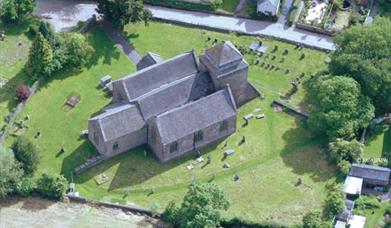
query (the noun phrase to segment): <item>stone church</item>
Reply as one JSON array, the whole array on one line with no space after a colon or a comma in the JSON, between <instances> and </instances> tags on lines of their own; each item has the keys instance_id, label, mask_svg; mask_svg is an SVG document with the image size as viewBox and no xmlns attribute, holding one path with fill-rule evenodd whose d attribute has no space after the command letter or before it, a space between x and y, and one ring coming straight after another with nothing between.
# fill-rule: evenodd
<instances>
[{"instance_id":1,"label":"stone church","mask_svg":"<svg viewBox=\"0 0 391 228\"><path fill-rule=\"evenodd\" d=\"M236 107L259 95L255 88L247 81L248 65L239 51L229 41L223 41L209 49L198 59L193 51L181 54L167 60L162 60L157 54L147 53L137 65L137 72L113 82L113 98L111 104L103 109L102 113L90 119L88 125L88 137L99 153L105 156L112 156L124 152L141 145L146 144L161 162L165 162L203 147L228 136L236 131Z\"/></svg>"}]
</instances>

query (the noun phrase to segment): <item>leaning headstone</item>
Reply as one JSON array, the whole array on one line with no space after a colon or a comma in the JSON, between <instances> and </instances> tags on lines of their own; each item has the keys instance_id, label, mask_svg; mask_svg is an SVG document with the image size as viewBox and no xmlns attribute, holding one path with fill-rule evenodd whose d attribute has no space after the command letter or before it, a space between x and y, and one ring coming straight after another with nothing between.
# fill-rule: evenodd
<instances>
[{"instance_id":1,"label":"leaning headstone","mask_svg":"<svg viewBox=\"0 0 391 228\"><path fill-rule=\"evenodd\" d=\"M229 156L235 153L235 151L231 149L224 151L224 155L227 156Z\"/></svg>"},{"instance_id":2,"label":"leaning headstone","mask_svg":"<svg viewBox=\"0 0 391 228\"><path fill-rule=\"evenodd\" d=\"M261 119L265 118L265 115L264 114L260 114L256 116L256 119Z\"/></svg>"},{"instance_id":3,"label":"leaning headstone","mask_svg":"<svg viewBox=\"0 0 391 228\"><path fill-rule=\"evenodd\" d=\"M225 162L223 165L223 168L230 168L230 165L229 164Z\"/></svg>"},{"instance_id":4,"label":"leaning headstone","mask_svg":"<svg viewBox=\"0 0 391 228\"><path fill-rule=\"evenodd\" d=\"M251 114L244 115L246 116L242 117L246 120L248 120L254 117L253 114L249 113Z\"/></svg>"}]
</instances>

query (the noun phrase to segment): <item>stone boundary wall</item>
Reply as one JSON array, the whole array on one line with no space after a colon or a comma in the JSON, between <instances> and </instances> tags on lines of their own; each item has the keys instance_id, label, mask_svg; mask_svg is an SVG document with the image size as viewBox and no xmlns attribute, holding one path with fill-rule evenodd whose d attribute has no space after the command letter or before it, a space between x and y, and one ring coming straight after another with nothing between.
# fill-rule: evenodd
<instances>
[{"instance_id":1,"label":"stone boundary wall","mask_svg":"<svg viewBox=\"0 0 391 228\"><path fill-rule=\"evenodd\" d=\"M300 29L306 30L312 32L318 33L331 36L332 34L333 36L334 32L325 30L314 26L298 22L297 24L296 22L296 27Z\"/></svg>"},{"instance_id":2,"label":"stone boundary wall","mask_svg":"<svg viewBox=\"0 0 391 228\"><path fill-rule=\"evenodd\" d=\"M83 204L87 204L93 206L103 207L122 210L126 212L129 212L137 214L145 215L150 217L159 218L160 214L155 213L150 210L137 207L136 206L122 205L106 202L96 201L88 199L83 197L71 195L72 194L68 194L64 196L69 199L71 203L72 202Z\"/></svg>"}]
</instances>

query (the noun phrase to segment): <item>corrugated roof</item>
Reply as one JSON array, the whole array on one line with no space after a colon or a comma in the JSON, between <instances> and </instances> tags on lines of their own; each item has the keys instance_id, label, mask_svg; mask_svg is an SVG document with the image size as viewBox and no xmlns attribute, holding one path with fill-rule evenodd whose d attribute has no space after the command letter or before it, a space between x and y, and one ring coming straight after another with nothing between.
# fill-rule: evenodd
<instances>
[{"instance_id":1,"label":"corrugated roof","mask_svg":"<svg viewBox=\"0 0 391 228\"><path fill-rule=\"evenodd\" d=\"M208 96L161 114L155 118L157 128L163 144L166 144L172 142L197 131L236 115L236 109L234 101L228 88L214 93Z\"/></svg>"},{"instance_id":2,"label":"corrugated roof","mask_svg":"<svg viewBox=\"0 0 391 228\"><path fill-rule=\"evenodd\" d=\"M92 122L93 120L97 120L102 133L104 141L110 141L121 137L141 129L145 126L145 122L141 115L139 109L135 105L128 104L108 109L103 113L95 117L91 118Z\"/></svg>"},{"instance_id":3,"label":"corrugated roof","mask_svg":"<svg viewBox=\"0 0 391 228\"><path fill-rule=\"evenodd\" d=\"M382 167L369 165L361 164L352 164L352 166L349 174L350 176L359 177L365 179L371 179L383 181L387 181L388 182L390 177L391 169Z\"/></svg>"}]
</instances>

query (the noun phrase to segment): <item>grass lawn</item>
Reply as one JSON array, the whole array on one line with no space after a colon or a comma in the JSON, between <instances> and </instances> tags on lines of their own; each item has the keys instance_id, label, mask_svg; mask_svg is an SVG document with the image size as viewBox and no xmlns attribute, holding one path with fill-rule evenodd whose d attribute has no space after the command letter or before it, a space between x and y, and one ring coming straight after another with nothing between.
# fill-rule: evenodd
<instances>
[{"instance_id":1,"label":"grass lawn","mask_svg":"<svg viewBox=\"0 0 391 228\"><path fill-rule=\"evenodd\" d=\"M386 203L382 203L380 208L374 209L368 209L364 211L364 215L366 218L366 227L380 227L379 225L381 222L383 218L387 208L389 207L389 202L384 202Z\"/></svg>"},{"instance_id":2,"label":"grass lawn","mask_svg":"<svg viewBox=\"0 0 391 228\"><path fill-rule=\"evenodd\" d=\"M218 11L229 13L234 13L235 10L237 5L238 5L239 1L240 0L223 0L222 3L222 5L218 8L217 12Z\"/></svg>"},{"instance_id":3,"label":"grass lawn","mask_svg":"<svg viewBox=\"0 0 391 228\"><path fill-rule=\"evenodd\" d=\"M386 152L391 152L391 131L389 128L388 130L381 133L372 139L371 139L365 143L365 148L363 156L365 158L382 158L384 154L388 153Z\"/></svg>"},{"instance_id":4,"label":"grass lawn","mask_svg":"<svg viewBox=\"0 0 391 228\"><path fill-rule=\"evenodd\" d=\"M293 0L292 2L292 6L290 11L289 14L288 20L288 24L291 25L293 24L297 16L298 10L298 9L300 5L301 0Z\"/></svg>"},{"instance_id":5,"label":"grass lawn","mask_svg":"<svg viewBox=\"0 0 391 228\"><path fill-rule=\"evenodd\" d=\"M0 23L0 31L5 31L6 37L5 41L0 41L0 77L9 81L4 87L0 87L0 128L4 127L4 117L12 111L17 104L14 94L15 87L19 84L27 82L27 76L23 69L28 57L29 48L32 42L27 34L28 26L32 23L37 23L34 21L27 21L16 26L5 25ZM22 45L18 45L20 41Z\"/></svg>"},{"instance_id":6,"label":"grass lawn","mask_svg":"<svg viewBox=\"0 0 391 228\"><path fill-rule=\"evenodd\" d=\"M302 72L309 74L325 68L326 53L307 49L298 52L292 45L268 39L262 39L271 49L276 45L280 48L268 58L262 57L260 61L274 64L282 68L277 71L254 65L255 57L246 53L246 58L251 65L249 80L255 83L266 96L265 100L255 99L237 110L240 117L245 115L260 107L267 117L262 120L250 120L250 124L242 129L242 119L238 117L238 132L227 139L228 148L222 148L222 142L201 150L204 157L211 156L212 160L211 164L204 167L200 164L189 172L185 167L196 158L192 154L162 165L150 154L144 157L145 148L141 147L116 157L75 177L76 187L82 196L122 203L131 203L161 211L170 200L180 201L193 178L199 181L216 181L229 195L233 206L223 215L230 219L235 216L256 221L274 221L289 224L299 221L304 213L317 208L322 208L322 202L326 195L325 188L326 183L333 180L335 169L327 164L322 158L325 139L315 135L307 129L304 120L289 113L275 111L271 106L273 99L279 98L278 92L284 93L290 89L290 80L296 77ZM29 114L31 118L27 123L29 129L26 134L32 138L38 129L42 134L42 138L35 139L42 152L43 159L38 171L60 172L69 177L74 167L84 162L85 158L96 152L87 140L78 138L80 131L86 128L88 118L110 101L96 86L103 75L109 74L116 79L136 70L124 56L120 53L100 30L94 30L91 36L96 48L96 63L78 75L59 76L40 89L27 106L24 114ZM126 27L130 41L141 54L149 51L157 53L166 59L182 52L194 49L198 55L206 48L210 47L212 41L207 41L207 37L229 40L238 45L247 46L256 38L231 34L225 34L190 28L152 22L147 28L140 24ZM72 110L64 110L63 106L67 96L73 92L81 93L81 102ZM222 162L222 152L230 147L237 152ZM102 173L109 177L109 182L98 185L96 180ZM292 99L292 103L299 104L304 93L301 89ZM240 146L236 145L242 136L246 136L246 143ZM233 174L238 174L241 179L235 183L232 179ZM224 162L228 163L232 168L222 169ZM304 60L298 60L302 51L306 56ZM63 154L58 153L62 145L66 148ZM289 55L283 56L283 49L288 49ZM290 68L292 72L285 74L284 68ZM300 177L304 184L296 185ZM276 55L276 59L272 60L272 55ZM285 60L280 63L282 56Z\"/></svg>"}]
</instances>

